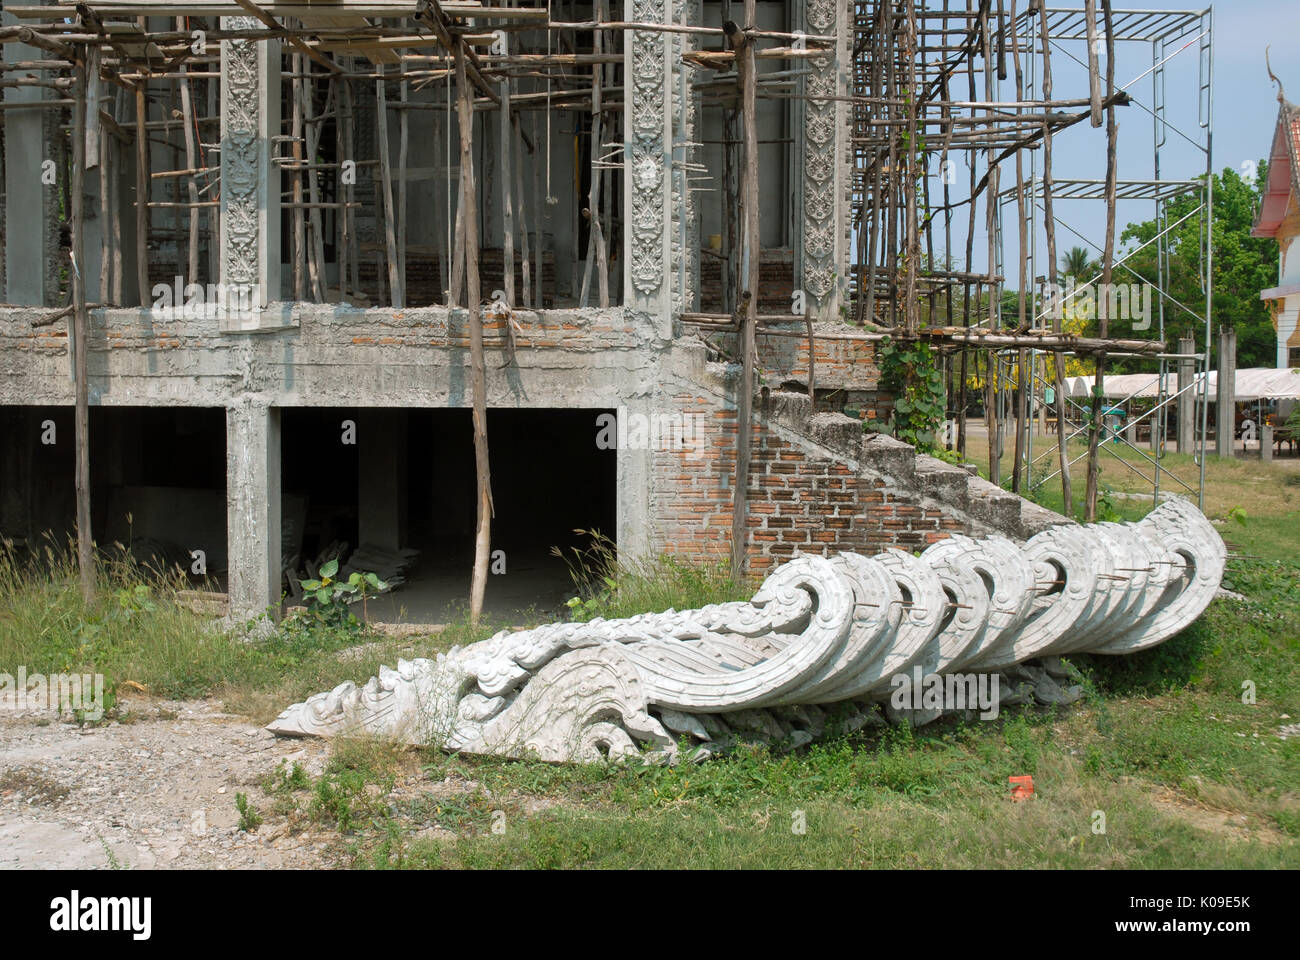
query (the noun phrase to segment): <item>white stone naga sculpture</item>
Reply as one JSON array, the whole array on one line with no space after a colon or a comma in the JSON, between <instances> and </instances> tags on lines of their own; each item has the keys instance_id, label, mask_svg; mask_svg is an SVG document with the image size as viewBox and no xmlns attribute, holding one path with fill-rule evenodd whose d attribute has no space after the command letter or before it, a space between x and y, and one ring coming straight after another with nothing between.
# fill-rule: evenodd
<instances>
[{"instance_id":1,"label":"white stone naga sculpture","mask_svg":"<svg viewBox=\"0 0 1300 960\"><path fill-rule=\"evenodd\" d=\"M955 535L916 555L893 549L875 556L798 557L775 569L751 600L612 620L551 624L496 636L428 659L400 660L361 687L349 682L288 708L267 729L285 736L326 736L366 733L458 751L564 762L639 756L658 761L675 759L681 742L693 743L696 760L749 734L798 746L820 735L835 712L851 731L868 721L861 710L885 699L906 677L1000 672L1028 660L1077 653L1123 654L1150 648L1181 631L1199 617L1218 591L1226 556L1224 543L1202 513L1185 500L1172 498L1138 523L1052 526L1022 545L997 537L980 540Z\"/></svg>"}]
</instances>

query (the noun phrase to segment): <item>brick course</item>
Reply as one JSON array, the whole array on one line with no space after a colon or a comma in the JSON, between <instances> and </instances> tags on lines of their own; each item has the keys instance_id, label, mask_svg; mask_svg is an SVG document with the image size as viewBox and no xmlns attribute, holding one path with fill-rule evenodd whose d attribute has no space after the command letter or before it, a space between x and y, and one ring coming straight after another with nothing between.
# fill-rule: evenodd
<instances>
[{"instance_id":1,"label":"brick course","mask_svg":"<svg viewBox=\"0 0 1300 960\"><path fill-rule=\"evenodd\" d=\"M968 518L924 504L921 494L888 489L885 480L806 444L785 437L756 411L750 470L748 525L750 531L749 562L751 571L761 573L796 553L830 555L844 550L872 554L891 547L919 550L958 531L976 532ZM705 418L703 443L689 451L657 451L655 457L655 526L651 544L658 550L718 558L729 557L732 514L736 411L726 407ZM683 412L706 410L715 401L698 394L678 393L671 400Z\"/></svg>"}]
</instances>

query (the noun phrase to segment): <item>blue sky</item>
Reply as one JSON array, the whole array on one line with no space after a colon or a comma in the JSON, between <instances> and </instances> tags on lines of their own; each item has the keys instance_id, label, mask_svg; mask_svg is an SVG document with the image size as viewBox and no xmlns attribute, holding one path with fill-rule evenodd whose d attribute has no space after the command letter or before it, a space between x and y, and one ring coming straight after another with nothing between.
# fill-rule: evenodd
<instances>
[{"instance_id":1,"label":"blue sky","mask_svg":"<svg viewBox=\"0 0 1300 960\"><path fill-rule=\"evenodd\" d=\"M1213 5L1213 58L1212 165L1217 172L1229 165L1237 169L1267 156L1277 114L1277 89L1265 73L1265 48L1268 44L1274 73L1284 82L1290 100L1300 103L1300 2L1296 0L1232 0ZM1190 179L1205 172L1205 156L1193 143L1206 144L1208 129L1201 127L1198 104L1199 60L1197 42L1166 62L1166 102L1171 128L1161 152L1162 179ZM1146 42L1117 43L1115 78L1140 103L1119 109L1118 172L1120 180L1153 178L1153 99L1152 76L1141 77L1152 66L1152 45ZM1053 166L1055 178L1103 179L1106 166L1106 133L1085 121L1056 137ZM1080 244L1098 256L1105 232L1105 205L1100 200L1058 202L1058 251ZM1087 71L1070 57L1087 58L1083 41L1063 41L1052 48L1055 98L1087 97ZM1009 286L1017 287L1018 253L1014 210L1008 206L1003 224L1005 265ZM1153 217L1154 200L1121 201L1117 211L1117 239L1126 223ZM1203 10L1203 5L1156 0L1141 0L1130 9ZM987 241L981 211L975 239L976 269L985 269ZM964 207L954 217L954 248L964 249ZM1014 162L1006 162L1002 169L1002 187L1015 184ZM1200 33L1198 28L1166 48L1166 57ZM1044 238L1039 228L1039 273L1045 273ZM1014 99L1014 81L1009 77L1000 94L1003 99ZM1050 6L1082 9L1082 0L1064 0ZM963 167L956 178L961 185L967 177Z\"/></svg>"}]
</instances>

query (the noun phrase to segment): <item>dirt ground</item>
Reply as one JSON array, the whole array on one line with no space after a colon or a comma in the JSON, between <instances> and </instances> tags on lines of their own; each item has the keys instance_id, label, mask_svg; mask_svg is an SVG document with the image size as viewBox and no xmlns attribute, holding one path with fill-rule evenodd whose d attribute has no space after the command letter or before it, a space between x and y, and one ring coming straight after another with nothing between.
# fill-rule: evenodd
<instances>
[{"instance_id":1,"label":"dirt ground","mask_svg":"<svg viewBox=\"0 0 1300 960\"><path fill-rule=\"evenodd\" d=\"M236 792L261 800L257 784L284 760L297 761L313 776L322 771L330 747L323 741L281 739L239 717L224 713L217 701L165 702L143 700L127 701L125 718L83 728L42 715L0 711L0 869L29 868L302 868L328 865L329 836L307 832L290 834L284 824L269 821L253 834L239 831Z\"/></svg>"}]
</instances>

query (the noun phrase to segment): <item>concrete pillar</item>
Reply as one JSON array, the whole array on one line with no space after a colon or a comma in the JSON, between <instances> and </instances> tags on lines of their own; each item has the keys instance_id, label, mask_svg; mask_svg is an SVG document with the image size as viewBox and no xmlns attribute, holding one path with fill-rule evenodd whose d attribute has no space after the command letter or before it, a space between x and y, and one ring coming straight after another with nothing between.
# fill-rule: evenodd
<instances>
[{"instance_id":1,"label":"concrete pillar","mask_svg":"<svg viewBox=\"0 0 1300 960\"><path fill-rule=\"evenodd\" d=\"M227 531L229 566L228 596L231 616L238 618L251 618L267 612L278 620L281 590L281 460L280 411L258 397L239 397L226 411L227 429Z\"/></svg>"},{"instance_id":2,"label":"concrete pillar","mask_svg":"<svg viewBox=\"0 0 1300 960\"><path fill-rule=\"evenodd\" d=\"M668 106L672 101L673 64L668 33L628 30L625 40L625 102L633 106L623 112L625 161L624 192L625 225L624 306L630 310L655 316L659 334L666 339L671 336L671 288L673 215L670 160L673 133L672 116ZM624 18L631 22L670 23L666 0L624 0Z\"/></svg>"},{"instance_id":3,"label":"concrete pillar","mask_svg":"<svg viewBox=\"0 0 1300 960\"><path fill-rule=\"evenodd\" d=\"M1235 411L1236 335L1235 330L1224 328L1220 330L1219 341L1216 416L1216 454L1221 457L1232 457L1234 451Z\"/></svg>"},{"instance_id":4,"label":"concrete pillar","mask_svg":"<svg viewBox=\"0 0 1300 960\"><path fill-rule=\"evenodd\" d=\"M649 448L633 449L620 442L616 452L616 538L620 554L630 557L644 557L661 550L663 545L654 542L651 519L652 488L654 479L655 452ZM652 400L647 397L630 400L626 407L618 411L619 416L650 416L656 409ZM697 436L694 440L700 449L705 441ZM593 437L596 435L593 417ZM731 475L723 472L724 478Z\"/></svg>"},{"instance_id":5,"label":"concrete pillar","mask_svg":"<svg viewBox=\"0 0 1300 960\"><path fill-rule=\"evenodd\" d=\"M697 71L681 62L681 54L690 49L698 49L700 37L672 33L669 37L672 74L673 169L672 174L672 308L675 313L699 310L700 233L699 228L700 198L707 196L691 186L688 164L698 162L697 149L686 145L694 141L699 109L693 89ZM702 23L702 0L674 0L672 18L675 23Z\"/></svg>"},{"instance_id":6,"label":"concrete pillar","mask_svg":"<svg viewBox=\"0 0 1300 960\"><path fill-rule=\"evenodd\" d=\"M5 146L4 170L5 186L5 302L24 305L53 305L56 297L58 271L67 265L67 259L58 248L57 221L62 185L55 177L57 158L53 142L57 112L49 108L15 107L4 110ZM4 104L32 103L55 98L54 92L42 87L19 87L3 89ZM8 62L51 58L47 52L24 44L3 43L3 59ZM4 26L20 26L29 23L6 12L0 20ZM31 0L21 0L4 6L31 5ZM6 73L5 77L18 77L20 73ZM92 285L91 300L98 293Z\"/></svg>"},{"instance_id":7,"label":"concrete pillar","mask_svg":"<svg viewBox=\"0 0 1300 960\"><path fill-rule=\"evenodd\" d=\"M1270 462L1273 458L1274 428L1272 424L1265 423L1260 426L1260 450L1261 460L1265 462Z\"/></svg>"},{"instance_id":8,"label":"concrete pillar","mask_svg":"<svg viewBox=\"0 0 1300 960\"><path fill-rule=\"evenodd\" d=\"M391 409L362 410L357 419L358 463L358 545L372 546L385 551L396 551L405 545L407 521L407 446L406 411Z\"/></svg>"},{"instance_id":9,"label":"concrete pillar","mask_svg":"<svg viewBox=\"0 0 1300 960\"><path fill-rule=\"evenodd\" d=\"M280 299L280 234L279 171L272 166L273 138L279 134L280 86L280 41L221 41L221 135L220 278L228 298L242 290L254 290L259 306ZM263 25L252 17L229 17L220 21L228 29L257 29ZM256 321L242 316L232 322L235 327L256 327Z\"/></svg>"},{"instance_id":10,"label":"concrete pillar","mask_svg":"<svg viewBox=\"0 0 1300 960\"><path fill-rule=\"evenodd\" d=\"M1177 386L1179 393L1176 404L1177 414L1177 442L1178 452L1184 454L1193 453L1196 433L1195 424L1195 389L1190 389L1194 383L1195 371L1194 361L1190 359L1177 360ZM1196 352L1193 338L1180 338L1178 352L1182 356L1188 356Z\"/></svg>"},{"instance_id":11,"label":"concrete pillar","mask_svg":"<svg viewBox=\"0 0 1300 960\"><path fill-rule=\"evenodd\" d=\"M843 88L847 74L839 65L847 62L847 5L804 0L799 17L804 33L837 37L837 44L824 55L798 61L801 69L809 72L801 82L801 94L808 99L801 102L802 131L801 172L796 207L799 211L796 287L805 293L807 308L820 320L838 319L840 305L847 299L848 253L845 218L848 207L843 201L850 154L844 140L851 134L846 103L835 99L850 92Z\"/></svg>"}]
</instances>

